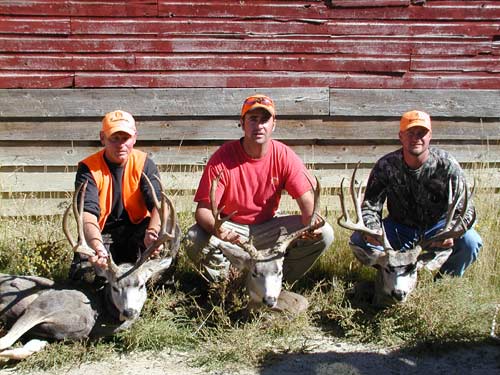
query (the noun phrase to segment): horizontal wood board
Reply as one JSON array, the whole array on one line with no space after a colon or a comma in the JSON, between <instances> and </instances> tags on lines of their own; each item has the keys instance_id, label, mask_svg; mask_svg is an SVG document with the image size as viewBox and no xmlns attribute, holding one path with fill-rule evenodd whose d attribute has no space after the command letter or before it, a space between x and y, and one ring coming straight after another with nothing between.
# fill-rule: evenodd
<instances>
[{"instance_id":1,"label":"horizontal wood board","mask_svg":"<svg viewBox=\"0 0 500 375\"><path fill-rule=\"evenodd\" d=\"M416 2L408 0L297 1L123 1L103 2L64 0L0 1L0 88L100 88L134 87L141 88L296 87L437 89L497 89L500 85L500 51L498 41L500 26L500 4L496 1L438 1Z\"/></svg>"}]
</instances>

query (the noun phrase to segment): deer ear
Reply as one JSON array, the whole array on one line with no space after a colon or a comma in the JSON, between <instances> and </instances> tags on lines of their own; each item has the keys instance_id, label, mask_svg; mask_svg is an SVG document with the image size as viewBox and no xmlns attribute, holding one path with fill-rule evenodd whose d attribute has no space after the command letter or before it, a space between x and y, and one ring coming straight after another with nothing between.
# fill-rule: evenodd
<instances>
[{"instance_id":1,"label":"deer ear","mask_svg":"<svg viewBox=\"0 0 500 375\"><path fill-rule=\"evenodd\" d=\"M418 258L417 269L424 268L432 272L438 270L446 261L452 253L453 249L446 249L444 250L421 253Z\"/></svg>"},{"instance_id":2,"label":"deer ear","mask_svg":"<svg viewBox=\"0 0 500 375\"><path fill-rule=\"evenodd\" d=\"M370 250L366 250L352 243L349 244L355 256L362 264L369 266L373 266L377 264L381 258L387 256L386 251Z\"/></svg>"},{"instance_id":3,"label":"deer ear","mask_svg":"<svg viewBox=\"0 0 500 375\"><path fill-rule=\"evenodd\" d=\"M249 269L251 261L251 256L245 251L239 247L227 245L223 243L218 243L218 247L233 266L240 270Z\"/></svg>"}]
</instances>

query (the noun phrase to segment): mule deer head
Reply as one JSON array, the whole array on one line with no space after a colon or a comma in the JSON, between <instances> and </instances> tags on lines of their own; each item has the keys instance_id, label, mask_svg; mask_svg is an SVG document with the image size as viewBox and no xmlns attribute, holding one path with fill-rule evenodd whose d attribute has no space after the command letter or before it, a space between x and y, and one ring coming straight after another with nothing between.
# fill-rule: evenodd
<instances>
[{"instance_id":1,"label":"mule deer head","mask_svg":"<svg viewBox=\"0 0 500 375\"><path fill-rule=\"evenodd\" d=\"M143 174L151 190L155 205L159 212L161 225L158 237L138 258L134 264L128 263L117 265L113 260L111 254L108 254L108 266L106 271L96 267L96 274L105 277L107 281L106 288L107 299L112 305L115 315L122 321L128 321L132 322L137 319L147 298L146 286L147 282L155 273L169 268L172 263L175 250L166 249L166 255L155 259L149 259L154 250L167 241L174 242L177 231L177 218L173 204L164 191L164 187L159 178L155 176L161 185L161 202L157 199L151 182L147 176ZM96 253L88 245L85 239L83 228L83 201L87 183L85 182L74 192L72 205L67 208L63 217L63 230L74 251L93 257ZM74 241L68 228L68 216L72 208L76 220L78 232L78 241ZM77 204L77 196L81 197Z\"/></svg>"},{"instance_id":2,"label":"mule deer head","mask_svg":"<svg viewBox=\"0 0 500 375\"><path fill-rule=\"evenodd\" d=\"M435 241L439 241L449 238L458 238L468 229L463 220L463 216L467 210L469 195L466 184L458 179L454 193L450 179L449 184L448 209L446 216L446 222L443 229L430 238L420 241L411 249L403 251L393 249L383 229L379 232L366 227L363 221L361 207L361 185L356 189L355 182L358 165L353 172L350 185L350 194L355 208L356 222L352 221L347 210L345 202L343 180L341 184L340 199L342 214L338 219L338 224L347 229L364 233L376 239L383 246L383 251L371 250L365 250L351 243L350 245L357 259L366 265L374 266L377 270L377 276L375 284L375 294L374 303L383 304L387 297L403 302L416 287L417 279L417 272L422 268L432 271L439 269L448 258L453 249L446 249L441 251L422 253L425 248ZM454 214L462 203L457 215Z\"/></svg>"},{"instance_id":3,"label":"mule deer head","mask_svg":"<svg viewBox=\"0 0 500 375\"><path fill-rule=\"evenodd\" d=\"M320 184L316 178L316 189L310 180L314 193L314 208L310 224L292 233L287 233L285 228L281 226L279 237L271 247L258 249L254 246L252 237L247 241L240 243L236 246L229 246L223 243L219 243L218 247L234 267L246 273L246 288L250 298L250 305L255 306L264 305L271 308L276 307L282 287L284 257L287 249L290 245L305 233L321 227L325 222L319 213ZM224 207L217 208L216 197L216 190L221 174L212 181L210 196L212 211L215 221L215 230L219 229L223 223L231 218L236 212L221 218L221 213ZM265 237L266 233L260 235Z\"/></svg>"}]
</instances>

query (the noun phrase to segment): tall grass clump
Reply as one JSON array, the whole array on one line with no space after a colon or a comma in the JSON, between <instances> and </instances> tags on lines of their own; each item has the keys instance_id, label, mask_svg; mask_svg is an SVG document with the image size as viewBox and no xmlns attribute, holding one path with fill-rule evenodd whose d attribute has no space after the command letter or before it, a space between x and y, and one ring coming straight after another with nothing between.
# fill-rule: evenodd
<instances>
[{"instance_id":1,"label":"tall grass clump","mask_svg":"<svg viewBox=\"0 0 500 375\"><path fill-rule=\"evenodd\" d=\"M54 278L58 279L66 277L72 255L68 250L69 245L61 230L61 216L29 218L31 217L0 218L0 271L7 273L23 275L34 275Z\"/></svg>"}]
</instances>

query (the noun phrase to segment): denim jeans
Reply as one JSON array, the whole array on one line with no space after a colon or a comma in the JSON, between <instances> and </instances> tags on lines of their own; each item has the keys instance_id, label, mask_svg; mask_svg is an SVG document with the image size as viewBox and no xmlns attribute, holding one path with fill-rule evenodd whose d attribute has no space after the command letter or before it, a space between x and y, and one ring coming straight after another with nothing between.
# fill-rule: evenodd
<instances>
[{"instance_id":1,"label":"denim jeans","mask_svg":"<svg viewBox=\"0 0 500 375\"><path fill-rule=\"evenodd\" d=\"M444 273L456 276L462 276L466 268L470 266L476 259L482 246L482 239L475 229L471 228L464 233L462 237L454 239L454 243L453 250L450 256L440 269L440 273ZM388 217L383 220L384 228L388 239L392 247L396 250L404 251L413 248L419 240L428 239L442 229L445 223L444 219L439 221L433 226L425 230L414 228L398 223ZM351 243L369 252L376 250L383 251L383 246L376 246L365 242L361 232L354 232L351 237ZM438 250L437 248L430 248L429 251Z\"/></svg>"}]
</instances>

